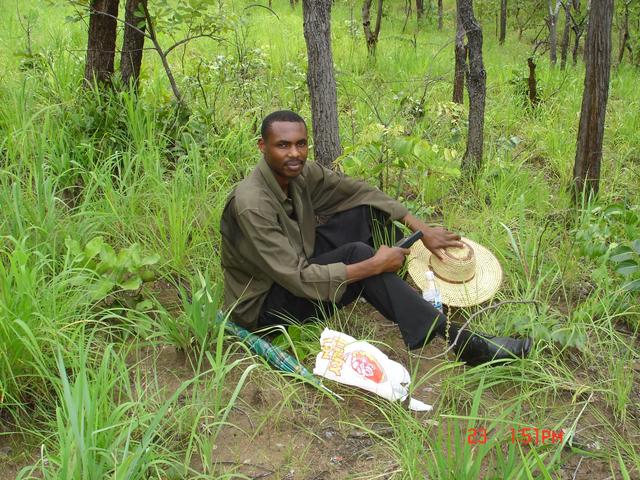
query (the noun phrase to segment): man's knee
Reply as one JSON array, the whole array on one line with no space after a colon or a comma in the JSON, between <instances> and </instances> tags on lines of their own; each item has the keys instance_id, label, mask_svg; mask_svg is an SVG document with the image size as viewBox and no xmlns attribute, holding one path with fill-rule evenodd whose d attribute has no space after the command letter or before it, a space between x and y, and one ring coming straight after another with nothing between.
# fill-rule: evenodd
<instances>
[{"instance_id":1,"label":"man's knee","mask_svg":"<svg viewBox=\"0 0 640 480\"><path fill-rule=\"evenodd\" d=\"M348 257L346 263L351 264L360 262L368 259L374 256L375 252L373 248L368 244L364 242L353 242L348 244Z\"/></svg>"}]
</instances>

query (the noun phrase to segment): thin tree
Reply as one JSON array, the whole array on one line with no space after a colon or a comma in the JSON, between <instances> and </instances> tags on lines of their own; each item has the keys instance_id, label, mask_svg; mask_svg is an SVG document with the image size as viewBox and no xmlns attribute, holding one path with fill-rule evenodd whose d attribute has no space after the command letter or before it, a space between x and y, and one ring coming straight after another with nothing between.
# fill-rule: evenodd
<instances>
[{"instance_id":1,"label":"thin tree","mask_svg":"<svg viewBox=\"0 0 640 480\"><path fill-rule=\"evenodd\" d=\"M442 30L443 26L443 0L438 0L438 30Z\"/></svg>"},{"instance_id":2,"label":"thin tree","mask_svg":"<svg viewBox=\"0 0 640 480\"><path fill-rule=\"evenodd\" d=\"M377 5L376 22L373 30L371 30L370 11L372 0L364 0L362 10L362 19L368 53L371 57L375 57L376 49L381 25L383 0L377 0Z\"/></svg>"},{"instance_id":3,"label":"thin tree","mask_svg":"<svg viewBox=\"0 0 640 480\"><path fill-rule=\"evenodd\" d=\"M611 29L613 13L613 0L599 0L591 2L585 47L585 56L586 70L583 96L577 140L577 145L573 176L573 187L576 201L580 199L583 192L587 195L597 194L599 187L603 137L609 86L611 55Z\"/></svg>"},{"instance_id":4,"label":"thin tree","mask_svg":"<svg viewBox=\"0 0 640 480\"><path fill-rule=\"evenodd\" d=\"M424 16L424 0L416 0L416 14L418 22L420 22Z\"/></svg>"},{"instance_id":5,"label":"thin tree","mask_svg":"<svg viewBox=\"0 0 640 480\"><path fill-rule=\"evenodd\" d=\"M118 0L92 0L89 8L90 12L85 70L85 85L89 86L93 85L94 81L101 85L109 84L114 71L114 63L116 40L116 20L118 13Z\"/></svg>"},{"instance_id":6,"label":"thin tree","mask_svg":"<svg viewBox=\"0 0 640 480\"><path fill-rule=\"evenodd\" d=\"M561 63L560 67L562 71L565 69L568 51L570 37L571 19L571 5L569 0L564 0L563 4L565 15L565 20L562 39L561 46Z\"/></svg>"},{"instance_id":7,"label":"thin tree","mask_svg":"<svg viewBox=\"0 0 640 480\"><path fill-rule=\"evenodd\" d=\"M457 11L467 38L467 53L468 57L467 86L469 98L469 122L466 151L463 158L461 167L467 177L474 178L482 166L483 156L483 138L486 89L486 73L483 62L482 53L483 36L481 28L474 15L472 0L457 0Z\"/></svg>"},{"instance_id":8,"label":"thin tree","mask_svg":"<svg viewBox=\"0 0 640 480\"><path fill-rule=\"evenodd\" d=\"M500 19L499 42L500 45L504 44L506 36L507 11L507 0L501 0Z\"/></svg>"},{"instance_id":9,"label":"thin tree","mask_svg":"<svg viewBox=\"0 0 640 480\"><path fill-rule=\"evenodd\" d=\"M337 103L337 94L332 55L330 25L332 0L303 0L303 27L308 56L307 82L310 93L315 160L324 166L330 168L333 162L342 152L340 145Z\"/></svg>"},{"instance_id":10,"label":"thin tree","mask_svg":"<svg viewBox=\"0 0 640 480\"><path fill-rule=\"evenodd\" d=\"M584 27L587 17L581 15L580 6L579 0L573 0L574 15L571 16L572 24L572 29L574 33L575 40L574 41L574 45L572 53L572 62L575 67L577 63L577 58L581 35L584 33Z\"/></svg>"},{"instance_id":11,"label":"thin tree","mask_svg":"<svg viewBox=\"0 0 640 480\"><path fill-rule=\"evenodd\" d=\"M557 0L554 8L553 0L548 0L548 16L546 20L549 31L549 38L550 60L552 66L555 66L557 62L557 22L559 10L561 4L560 0Z\"/></svg>"},{"instance_id":12,"label":"thin tree","mask_svg":"<svg viewBox=\"0 0 640 480\"><path fill-rule=\"evenodd\" d=\"M633 51L629 42L629 7L631 3L631 0L624 0L623 3L623 16L622 25L620 28L620 43L618 57L617 61L618 65L622 63L623 58L625 49L629 49L629 55L631 62L633 59Z\"/></svg>"},{"instance_id":13,"label":"thin tree","mask_svg":"<svg viewBox=\"0 0 640 480\"><path fill-rule=\"evenodd\" d=\"M453 95L452 101L459 104L463 104L464 96L464 88L466 67L467 47L464 40L465 38L465 32L457 10L456 15L456 32L454 50L455 65L454 70Z\"/></svg>"},{"instance_id":14,"label":"thin tree","mask_svg":"<svg viewBox=\"0 0 640 480\"><path fill-rule=\"evenodd\" d=\"M132 85L137 89L138 82L143 55L145 37L144 33L146 24L145 19L145 11L147 0L127 0L125 7L125 20L123 44L121 54L120 69L122 80L125 85Z\"/></svg>"}]
</instances>

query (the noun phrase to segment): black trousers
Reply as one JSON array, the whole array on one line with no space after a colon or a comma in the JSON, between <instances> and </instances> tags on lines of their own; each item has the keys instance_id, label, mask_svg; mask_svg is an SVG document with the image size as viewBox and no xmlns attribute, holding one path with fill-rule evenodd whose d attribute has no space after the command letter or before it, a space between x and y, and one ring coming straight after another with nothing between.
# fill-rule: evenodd
<instances>
[{"instance_id":1,"label":"black trousers","mask_svg":"<svg viewBox=\"0 0 640 480\"><path fill-rule=\"evenodd\" d=\"M262 307L258 322L260 327L287 323L291 319L301 322L331 314L338 308L348 305L361 295L385 317L398 325L404 341L409 348L418 348L433 337L435 331L443 328L447 318L436 309L395 273L383 273L349 284L339 303L335 303L297 297L278 284L274 283ZM373 241L374 235L383 235L386 245L392 245L395 240L401 238L402 232L379 211L368 206L361 206L337 214L331 217L328 222L316 228L316 240L314 254L309 261L316 264L327 264L339 262L351 264L366 260L374 255Z\"/></svg>"}]
</instances>

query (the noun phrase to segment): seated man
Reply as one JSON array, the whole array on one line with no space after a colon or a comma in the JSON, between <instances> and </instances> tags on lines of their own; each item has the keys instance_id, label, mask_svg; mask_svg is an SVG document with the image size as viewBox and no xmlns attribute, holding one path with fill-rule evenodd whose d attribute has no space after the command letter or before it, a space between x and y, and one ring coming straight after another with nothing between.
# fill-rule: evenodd
<instances>
[{"instance_id":1,"label":"seated man","mask_svg":"<svg viewBox=\"0 0 640 480\"><path fill-rule=\"evenodd\" d=\"M361 295L384 316L397 324L407 346L412 349L421 347L436 334L454 340L459 330L447 322L445 317L395 273L400 269L409 250L382 245L376 252L373 247L373 223L387 220L387 232L394 232L392 220L400 220L413 231L422 230L424 246L439 257L443 248L461 246L460 237L444 229L430 227L409 213L408 209L376 188L325 168L314 162L307 162L308 144L306 124L300 116L291 111L277 111L263 119L258 146L263 155L257 166L229 195L221 220L222 246L226 307L232 307L231 320L244 327L252 329L286 322L287 317L301 322L346 305ZM453 348L462 360L475 364L498 358L525 357L530 349L531 341L474 334L464 330ZM318 226L316 216L331 216L328 222Z\"/></svg>"}]
</instances>

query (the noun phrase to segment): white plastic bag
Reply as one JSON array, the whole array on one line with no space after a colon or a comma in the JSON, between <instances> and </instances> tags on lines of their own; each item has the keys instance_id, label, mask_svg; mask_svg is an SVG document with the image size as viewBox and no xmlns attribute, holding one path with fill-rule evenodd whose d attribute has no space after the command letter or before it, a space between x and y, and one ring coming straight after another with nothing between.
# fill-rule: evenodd
<instances>
[{"instance_id":1,"label":"white plastic bag","mask_svg":"<svg viewBox=\"0 0 640 480\"><path fill-rule=\"evenodd\" d=\"M334 330L325 329L320 337L321 351L317 356L313 373L337 382L362 388L390 400L397 400L404 401L408 395L408 386L410 382L410 375L404 366L390 359L377 348L365 341L359 341L348 335ZM433 407L414 399L410 399L409 408L416 411L430 411Z\"/></svg>"}]
</instances>

